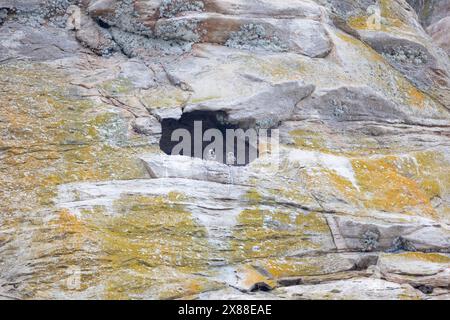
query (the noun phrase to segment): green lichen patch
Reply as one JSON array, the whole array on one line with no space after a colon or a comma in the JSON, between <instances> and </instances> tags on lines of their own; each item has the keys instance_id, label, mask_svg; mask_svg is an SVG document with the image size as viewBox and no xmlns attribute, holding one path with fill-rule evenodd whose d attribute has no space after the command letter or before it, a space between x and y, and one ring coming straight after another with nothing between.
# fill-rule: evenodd
<instances>
[{"instance_id":1,"label":"green lichen patch","mask_svg":"<svg viewBox=\"0 0 450 320\"><path fill-rule=\"evenodd\" d=\"M280 210L276 211L264 210L255 208L242 211L238 218L238 222L233 231L233 236L231 242L231 261L237 262L252 259L284 256L292 252L304 250L311 250L320 248L324 239L329 235L329 231L326 221L320 214L314 213L304 213L292 211L286 211Z\"/></svg>"},{"instance_id":2,"label":"green lichen patch","mask_svg":"<svg viewBox=\"0 0 450 320\"><path fill-rule=\"evenodd\" d=\"M211 281L194 275L206 270L210 249L206 236L206 231L193 220L191 214L171 200L176 195L169 195L165 197L125 196L113 203L114 216L96 214L95 212L84 214L87 223L94 226L95 238L99 239L105 266L109 270L109 274L102 280L108 284L105 294L107 298L132 298L140 295L144 298L146 293L153 298L172 298L186 295L190 295L203 291L205 287L211 286Z\"/></svg>"}]
</instances>

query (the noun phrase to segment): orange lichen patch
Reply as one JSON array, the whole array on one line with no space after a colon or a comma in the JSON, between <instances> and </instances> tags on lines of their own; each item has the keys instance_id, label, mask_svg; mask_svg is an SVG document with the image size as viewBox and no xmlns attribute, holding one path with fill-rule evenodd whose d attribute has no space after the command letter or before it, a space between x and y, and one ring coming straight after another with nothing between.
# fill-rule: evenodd
<instances>
[{"instance_id":1,"label":"orange lichen patch","mask_svg":"<svg viewBox=\"0 0 450 320\"><path fill-rule=\"evenodd\" d=\"M410 104L415 105L420 107L424 107L424 105L426 98L424 94L425 93L423 93L414 87L412 87L407 91L408 97L409 95L410 101L409 99Z\"/></svg>"},{"instance_id":2,"label":"orange lichen patch","mask_svg":"<svg viewBox=\"0 0 450 320\"><path fill-rule=\"evenodd\" d=\"M356 206L360 205L359 204L359 192L353 184L352 182L339 175L335 172L331 170L322 170L323 174L328 181L332 184L334 190L338 191L346 200Z\"/></svg>"},{"instance_id":3,"label":"orange lichen patch","mask_svg":"<svg viewBox=\"0 0 450 320\"><path fill-rule=\"evenodd\" d=\"M416 182L431 201L436 198L445 198L448 194L450 190L450 171L449 164L442 153L437 151L427 151L423 152L416 152L400 158L395 161L395 165L401 174L408 177Z\"/></svg>"},{"instance_id":4,"label":"orange lichen patch","mask_svg":"<svg viewBox=\"0 0 450 320\"><path fill-rule=\"evenodd\" d=\"M425 94L410 83L408 80L401 76L397 76L396 81L397 89L399 94L404 97L404 102L408 105L419 108L424 108L430 104L430 98Z\"/></svg>"},{"instance_id":5,"label":"orange lichen patch","mask_svg":"<svg viewBox=\"0 0 450 320\"><path fill-rule=\"evenodd\" d=\"M402 175L395 165L396 157L385 157L377 159L357 159L352 161L353 168L362 193L362 201L367 208L371 208L388 212L398 212L407 214L413 212L425 216L434 218L436 214L426 194L415 181Z\"/></svg>"},{"instance_id":6,"label":"orange lichen patch","mask_svg":"<svg viewBox=\"0 0 450 320\"><path fill-rule=\"evenodd\" d=\"M349 26L357 30L378 31L389 32L392 27L399 28L403 28L407 26L400 20L396 18L385 18L379 22L368 16L354 16L349 18L347 22Z\"/></svg>"},{"instance_id":7,"label":"orange lichen patch","mask_svg":"<svg viewBox=\"0 0 450 320\"><path fill-rule=\"evenodd\" d=\"M59 218L53 222L57 224L61 231L64 233L74 234L86 232L86 228L83 222L79 220L76 216L70 213L68 209L64 209L59 212Z\"/></svg>"},{"instance_id":8,"label":"orange lichen patch","mask_svg":"<svg viewBox=\"0 0 450 320\"><path fill-rule=\"evenodd\" d=\"M305 150L318 151L325 154L329 154L338 156L359 157L385 153L389 154L391 150L390 146L382 143L373 137L362 134L355 133L350 135L344 131L341 132L333 130L320 124L315 123L312 125L303 125L303 128L290 131L289 134L294 141L293 147Z\"/></svg>"},{"instance_id":9,"label":"orange lichen patch","mask_svg":"<svg viewBox=\"0 0 450 320\"><path fill-rule=\"evenodd\" d=\"M186 279L183 281L179 280L187 277L185 275L180 275L180 278L175 281L169 285L162 284L159 291L159 294L157 295L158 299L187 299L191 298L194 299L198 295L204 292L222 289L224 285L220 283L208 280L208 279L200 277L194 277L191 279Z\"/></svg>"},{"instance_id":10,"label":"orange lichen patch","mask_svg":"<svg viewBox=\"0 0 450 320\"><path fill-rule=\"evenodd\" d=\"M438 199L447 199L450 193L450 165L443 152L437 150L433 151L415 152L397 162L397 166L404 176L406 175L416 182L430 200L437 200L435 209L441 221L448 222L450 209L444 202L443 205L439 205L442 201Z\"/></svg>"},{"instance_id":11,"label":"orange lichen patch","mask_svg":"<svg viewBox=\"0 0 450 320\"><path fill-rule=\"evenodd\" d=\"M329 232L329 228L325 218L320 213L314 212L303 214L298 214L295 222L297 226L301 227L304 233L321 233L325 234Z\"/></svg>"}]
</instances>

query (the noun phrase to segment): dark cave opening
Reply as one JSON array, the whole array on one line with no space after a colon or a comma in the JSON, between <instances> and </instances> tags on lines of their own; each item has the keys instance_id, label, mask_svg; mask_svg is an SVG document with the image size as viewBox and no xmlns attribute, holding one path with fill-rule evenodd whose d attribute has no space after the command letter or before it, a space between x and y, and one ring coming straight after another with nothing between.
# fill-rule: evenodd
<instances>
[{"instance_id":1,"label":"dark cave opening","mask_svg":"<svg viewBox=\"0 0 450 320\"><path fill-rule=\"evenodd\" d=\"M238 125L227 123L225 112L197 111L183 114L180 119L163 119L162 124L162 136L160 142L160 149L169 155L182 155L189 156L206 160L211 160L230 165L239 166L245 166L257 159L258 155L258 132L254 129L243 128ZM179 147L183 144L184 148Z\"/></svg>"},{"instance_id":2,"label":"dark cave opening","mask_svg":"<svg viewBox=\"0 0 450 320\"><path fill-rule=\"evenodd\" d=\"M105 21L100 18L97 18L96 21L98 25L102 28L106 29L110 29L111 27L111 25Z\"/></svg>"}]
</instances>

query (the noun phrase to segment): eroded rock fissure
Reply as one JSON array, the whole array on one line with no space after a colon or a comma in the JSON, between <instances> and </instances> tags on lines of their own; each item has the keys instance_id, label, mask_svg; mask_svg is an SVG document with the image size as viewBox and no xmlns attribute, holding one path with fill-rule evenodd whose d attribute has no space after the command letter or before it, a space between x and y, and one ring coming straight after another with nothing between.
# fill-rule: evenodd
<instances>
[{"instance_id":1,"label":"eroded rock fissure","mask_svg":"<svg viewBox=\"0 0 450 320\"><path fill-rule=\"evenodd\" d=\"M239 166L247 165L257 159L259 155L258 145L260 144L259 137L260 132L257 128L236 124L231 124L226 121L227 116L225 112L220 111L216 112L206 111L193 111L195 112L185 113L179 119L169 118L163 119L161 123L162 127L162 136L159 144L162 151L169 155L181 155L215 161L225 164ZM268 138L271 134L271 130L266 130ZM185 147L180 150L180 148L184 142Z\"/></svg>"}]
</instances>

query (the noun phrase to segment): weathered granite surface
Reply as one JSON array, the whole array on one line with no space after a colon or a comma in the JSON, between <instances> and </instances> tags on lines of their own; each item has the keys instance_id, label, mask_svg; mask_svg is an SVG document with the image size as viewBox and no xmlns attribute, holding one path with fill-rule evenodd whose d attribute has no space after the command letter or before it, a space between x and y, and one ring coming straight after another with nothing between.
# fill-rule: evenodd
<instances>
[{"instance_id":1,"label":"weathered granite surface","mask_svg":"<svg viewBox=\"0 0 450 320\"><path fill-rule=\"evenodd\" d=\"M106 299L448 299L450 295L450 72L448 35L449 1L417 1L407 0L171 0L0 0L0 298L17 299L67 298ZM196 112L220 113L234 127L279 128L281 143L279 160L267 155L242 168L189 157L164 155L159 146L166 119L178 119Z\"/></svg>"}]
</instances>

